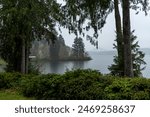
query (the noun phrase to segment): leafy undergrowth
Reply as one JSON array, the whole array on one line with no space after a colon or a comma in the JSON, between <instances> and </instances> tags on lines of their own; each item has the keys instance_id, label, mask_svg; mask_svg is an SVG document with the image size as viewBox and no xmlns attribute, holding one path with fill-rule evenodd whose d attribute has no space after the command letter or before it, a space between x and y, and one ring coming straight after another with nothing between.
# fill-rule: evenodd
<instances>
[{"instance_id":1,"label":"leafy undergrowth","mask_svg":"<svg viewBox=\"0 0 150 117\"><path fill-rule=\"evenodd\" d=\"M83 70L77 69L79 70L69 71L62 75L57 74L37 75L22 75L18 73L1 73L0 76L0 89L4 89L0 92L0 97L4 99L36 99L53 100L51 99L60 100L150 100L150 79L142 78L126 78L116 77L108 75L103 75L99 72L95 70L85 69L87 70ZM11 89L15 89L16 90L11 90ZM25 97L29 97L30 98L25 98ZM34 97L36 98L31 98Z\"/></svg>"}]
</instances>

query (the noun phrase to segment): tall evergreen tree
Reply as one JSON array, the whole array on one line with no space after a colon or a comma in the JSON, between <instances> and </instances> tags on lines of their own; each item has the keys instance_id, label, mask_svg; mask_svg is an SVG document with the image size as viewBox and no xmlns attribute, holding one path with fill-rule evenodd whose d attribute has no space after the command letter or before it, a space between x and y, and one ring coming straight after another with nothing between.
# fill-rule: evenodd
<instances>
[{"instance_id":1,"label":"tall evergreen tree","mask_svg":"<svg viewBox=\"0 0 150 117\"><path fill-rule=\"evenodd\" d=\"M119 8L119 1L118 0L114 0L114 10L115 18L116 32L117 37L116 38L117 46L115 46L117 50L118 58L118 64L119 68L123 69L124 68L124 64L123 60L124 56L123 43L123 38L122 29L122 25L120 13ZM124 71L118 73L121 74L123 77L124 75Z\"/></svg>"},{"instance_id":2,"label":"tall evergreen tree","mask_svg":"<svg viewBox=\"0 0 150 117\"><path fill-rule=\"evenodd\" d=\"M94 29L95 33L93 36L94 37L98 37L98 33L97 31L103 27L105 23L106 18L111 11L115 8L116 26L116 30L118 38L117 40L118 48L117 48L120 61L124 61L124 63L122 62L120 62L120 67L121 65L124 69L124 72L123 72L125 76L133 77L133 67L131 49L130 30L130 12L129 8L132 8L136 10L139 8L138 4L142 4L143 8L142 10L146 11L147 9L147 1L149 0L122 0L123 21L122 26L117 24L121 24L119 18L119 11L118 4L120 0L96 0L92 1L88 0L65 0L67 3L65 7L69 8L68 13L66 9L65 12L67 12L67 13L66 17L70 16L69 17L67 21L69 22L73 22L73 25L69 25L71 30L75 30L74 31L77 35L77 31L78 29L81 33L83 28L80 28L83 26L83 22L84 24L86 18L91 20L90 21L88 24L89 24L86 28L88 31L91 27ZM86 36L89 38L87 38L93 45L97 46L97 40L95 43L95 40L89 36ZM121 27L123 27L123 32L121 35L122 29L121 31ZM112 4L112 3L114 3L114 8Z\"/></svg>"},{"instance_id":3,"label":"tall evergreen tree","mask_svg":"<svg viewBox=\"0 0 150 117\"><path fill-rule=\"evenodd\" d=\"M77 38L77 36L74 40L74 44L72 45L73 49L73 56L78 59L82 59L84 57L85 51L83 40L81 37Z\"/></svg>"},{"instance_id":4,"label":"tall evergreen tree","mask_svg":"<svg viewBox=\"0 0 150 117\"><path fill-rule=\"evenodd\" d=\"M124 53L124 76L133 77L134 77L133 68L132 56L131 51L131 47L130 32L131 32L130 25L130 1L128 0L122 0L123 12L123 37Z\"/></svg>"},{"instance_id":5,"label":"tall evergreen tree","mask_svg":"<svg viewBox=\"0 0 150 117\"><path fill-rule=\"evenodd\" d=\"M137 5L141 4L143 8L142 8L145 12L146 14L148 4L147 1L149 0L130 0L131 5L128 1L122 1L123 7L122 6L123 12L123 23L122 25L121 20L119 10L118 3L119 5L119 0L114 0L115 17L116 25L116 29L117 37L116 42L117 40L117 44L116 48L117 46L118 57L119 61L118 59L118 64L120 67L118 68L122 68L120 70L121 72L123 68L124 69L122 73L122 77L123 75L128 76L134 77L133 76L133 68L132 70L133 65L132 61L135 61L131 59L132 57L132 55L130 51L131 51L131 40L129 40L130 20L130 15L129 11L130 12L128 8L129 8L129 5L130 5L130 9L131 8L135 10L138 10L140 7ZM123 25L123 34L122 31L122 27ZM120 75L120 72L119 73Z\"/></svg>"},{"instance_id":6,"label":"tall evergreen tree","mask_svg":"<svg viewBox=\"0 0 150 117\"><path fill-rule=\"evenodd\" d=\"M9 71L17 71L23 73L27 73L28 69L28 62L29 50L31 46L31 42L35 39L39 39L46 38L54 39L56 34L55 28L54 28L56 21L61 21L60 18L61 17L59 7L60 7L56 2L55 0L4 0L0 0L0 6L1 4L0 11L0 53L2 58L8 63L8 67L7 67Z\"/></svg>"},{"instance_id":7,"label":"tall evergreen tree","mask_svg":"<svg viewBox=\"0 0 150 117\"><path fill-rule=\"evenodd\" d=\"M131 33L131 38L130 36L131 40L132 44L131 43L132 53L133 67L134 76L142 76L142 72L140 72L146 68L144 65L146 65L146 62L144 60L145 55L140 49L140 45L139 47L138 41L136 41L137 38L138 37L133 34L134 33L134 29Z\"/></svg>"},{"instance_id":8,"label":"tall evergreen tree","mask_svg":"<svg viewBox=\"0 0 150 117\"><path fill-rule=\"evenodd\" d=\"M131 45L133 65L133 72L135 77L140 76L142 76L142 72L140 72L146 68L142 66L146 64L146 62L144 60L144 58L145 54L140 50L140 46L138 45L138 41L136 41L137 37L135 35L134 37L134 33L133 35L134 31L132 31L130 36L131 40ZM123 76L124 68L121 66L120 65L119 58L117 54L115 57L114 55L114 64L113 64L107 68L110 70L110 74L117 76ZM114 48L116 49L118 48L117 45L114 44Z\"/></svg>"}]
</instances>

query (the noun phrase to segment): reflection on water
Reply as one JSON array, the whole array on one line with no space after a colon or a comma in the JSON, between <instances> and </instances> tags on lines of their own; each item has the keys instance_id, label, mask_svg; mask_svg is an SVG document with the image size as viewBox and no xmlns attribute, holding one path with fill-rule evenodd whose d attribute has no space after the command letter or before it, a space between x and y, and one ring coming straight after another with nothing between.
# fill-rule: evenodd
<instances>
[{"instance_id":1,"label":"reflection on water","mask_svg":"<svg viewBox=\"0 0 150 117\"><path fill-rule=\"evenodd\" d=\"M52 73L57 73L62 74L66 72L67 70L78 69L86 69L90 68L93 69L98 70L103 73L109 73L108 69L107 68L108 66L112 64L113 60L113 56L111 55L101 55L96 53L92 53L91 56L93 59L89 61L43 61L39 63L43 66L41 66L40 70L43 74Z\"/></svg>"},{"instance_id":2,"label":"reflection on water","mask_svg":"<svg viewBox=\"0 0 150 117\"><path fill-rule=\"evenodd\" d=\"M87 62L83 61L85 62L81 61L75 61L71 62L73 63L73 69L80 69L78 68L83 69L84 69L84 64Z\"/></svg>"},{"instance_id":3,"label":"reflection on water","mask_svg":"<svg viewBox=\"0 0 150 117\"><path fill-rule=\"evenodd\" d=\"M39 63L41 64L40 71L45 74L50 73L57 73L62 74L68 70L76 69L80 69L78 68L83 69L85 68L84 65L86 62L84 61L43 61Z\"/></svg>"},{"instance_id":4,"label":"reflection on water","mask_svg":"<svg viewBox=\"0 0 150 117\"><path fill-rule=\"evenodd\" d=\"M57 72L61 70L62 68L63 70L64 64L62 62L52 61L54 62L49 62L50 71L53 73L59 73Z\"/></svg>"},{"instance_id":5,"label":"reflection on water","mask_svg":"<svg viewBox=\"0 0 150 117\"><path fill-rule=\"evenodd\" d=\"M40 70L42 74L55 73L62 74L69 70L76 69L86 69L90 68L91 69L98 70L102 73L105 74L109 73L108 66L110 66L113 62L113 58L114 54L102 54L95 52L97 53L93 52L95 53L90 53L90 55L92 58L92 60L88 61L41 61L37 63L36 62L34 63L33 61L33 64L36 64ZM144 77L149 78L150 78L150 71L149 73L150 67L150 55L145 55L144 61L145 60L147 64L146 67L146 69L142 71ZM0 72L3 72L4 70L4 66L0 65Z\"/></svg>"},{"instance_id":6,"label":"reflection on water","mask_svg":"<svg viewBox=\"0 0 150 117\"><path fill-rule=\"evenodd\" d=\"M66 72L67 70L78 69L78 68L82 69L86 69L90 68L95 70L99 70L101 73L105 74L109 73L108 66L110 66L113 62L113 58L114 54L106 54L102 55L104 54L94 53L92 53L90 54L93 59L89 61L44 61L40 62L41 65L40 70L43 74L52 73L57 73L62 74ZM147 62L146 69L142 72L144 77L150 78L150 72L149 74L150 64L149 66L150 60L150 55L146 55L145 58L146 64Z\"/></svg>"}]
</instances>

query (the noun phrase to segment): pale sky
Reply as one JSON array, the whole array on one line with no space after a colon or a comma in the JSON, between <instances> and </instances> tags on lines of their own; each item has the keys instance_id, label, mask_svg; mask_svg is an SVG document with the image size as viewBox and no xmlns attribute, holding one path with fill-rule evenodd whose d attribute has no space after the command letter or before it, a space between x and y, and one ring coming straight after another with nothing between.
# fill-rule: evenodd
<instances>
[{"instance_id":1,"label":"pale sky","mask_svg":"<svg viewBox=\"0 0 150 117\"><path fill-rule=\"evenodd\" d=\"M144 13L145 12L141 12L137 15L135 15L135 11L132 11L131 9L131 30L135 30L135 33L134 33L137 37L137 39L141 48L150 48L150 15L149 13L146 17ZM102 30L102 33L99 33L99 39L98 37L99 45L99 50L97 51L104 50L111 50L113 49L113 45L115 38L116 34L115 33L115 27L114 12L112 12L108 17L105 25ZM65 40L66 45L71 46L72 46L75 36L72 34L70 35L67 30L63 30L63 32L62 34ZM94 46L90 44L90 42L85 39L87 38L84 38L85 46L87 51L94 50L96 50ZM92 30L91 32L87 32L92 34Z\"/></svg>"}]
</instances>

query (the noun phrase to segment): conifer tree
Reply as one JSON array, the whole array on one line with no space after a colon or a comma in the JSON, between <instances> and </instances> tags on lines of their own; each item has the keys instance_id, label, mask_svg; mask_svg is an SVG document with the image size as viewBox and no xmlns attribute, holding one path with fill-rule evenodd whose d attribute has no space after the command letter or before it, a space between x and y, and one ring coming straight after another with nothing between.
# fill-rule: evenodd
<instances>
[{"instance_id":1,"label":"conifer tree","mask_svg":"<svg viewBox=\"0 0 150 117\"><path fill-rule=\"evenodd\" d=\"M132 31L130 36L131 42L132 59L133 67L133 72L135 77L140 76L142 76L142 72L140 72L146 68L144 67L142 66L146 64L146 62L144 60L144 58L145 54L140 50L140 46L138 45L138 41L136 41L137 37L133 34L134 32L134 31ZM123 76L124 72L123 74L124 71L122 66L119 66L120 63L117 55L115 56L114 57L114 64L113 64L107 68L110 70L110 74L117 76ZM117 45L114 44L114 48L117 49Z\"/></svg>"},{"instance_id":2,"label":"conifer tree","mask_svg":"<svg viewBox=\"0 0 150 117\"><path fill-rule=\"evenodd\" d=\"M23 73L27 73L28 69L28 62L29 50L31 46L31 42L36 39L39 40L43 38L50 39L55 39L56 35L56 32L54 27L56 22L57 21L61 21L60 18L61 17L59 9L59 4L57 4L55 0L0 0L0 54L3 59L8 63L7 71L15 71Z\"/></svg>"},{"instance_id":3,"label":"conifer tree","mask_svg":"<svg viewBox=\"0 0 150 117\"><path fill-rule=\"evenodd\" d=\"M83 40L80 36L79 39L77 36L74 40L74 44L72 45L73 49L73 56L78 59L82 59L84 57L85 51Z\"/></svg>"}]
</instances>

